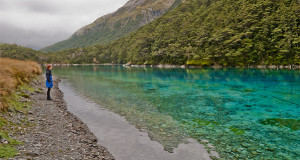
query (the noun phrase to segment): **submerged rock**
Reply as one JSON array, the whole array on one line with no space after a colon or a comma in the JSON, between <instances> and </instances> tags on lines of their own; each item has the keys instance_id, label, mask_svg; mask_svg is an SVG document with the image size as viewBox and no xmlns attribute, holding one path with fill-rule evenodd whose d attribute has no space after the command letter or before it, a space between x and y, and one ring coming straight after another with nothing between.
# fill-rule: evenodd
<instances>
[{"instance_id":1,"label":"submerged rock","mask_svg":"<svg viewBox=\"0 0 300 160\"><path fill-rule=\"evenodd\" d=\"M269 118L271 119L259 120L259 123L266 125L270 125L280 127L287 127L293 130L299 130L300 128L300 120L292 119L287 119L273 118Z\"/></svg>"},{"instance_id":2,"label":"submerged rock","mask_svg":"<svg viewBox=\"0 0 300 160\"><path fill-rule=\"evenodd\" d=\"M215 151L211 151L210 154L212 157L220 158L219 154Z\"/></svg>"},{"instance_id":3,"label":"submerged rock","mask_svg":"<svg viewBox=\"0 0 300 160\"><path fill-rule=\"evenodd\" d=\"M208 143L210 141L206 140L202 139L204 140L201 140L201 142Z\"/></svg>"}]
</instances>

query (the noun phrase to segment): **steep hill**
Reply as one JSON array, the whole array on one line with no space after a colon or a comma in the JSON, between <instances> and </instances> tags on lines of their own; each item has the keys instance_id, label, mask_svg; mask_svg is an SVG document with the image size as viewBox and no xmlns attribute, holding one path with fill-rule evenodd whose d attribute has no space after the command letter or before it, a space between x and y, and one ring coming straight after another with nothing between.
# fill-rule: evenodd
<instances>
[{"instance_id":1,"label":"steep hill","mask_svg":"<svg viewBox=\"0 0 300 160\"><path fill-rule=\"evenodd\" d=\"M175 9L133 33L111 43L105 45L101 44L95 46L78 49L67 50L56 53L50 54L47 61L69 63L126 63L130 62L133 64L167 64L208 66L215 65L227 66L284 65L300 65L300 1L296 0L257 0L253 1L241 0L188 0Z\"/></svg>"},{"instance_id":2,"label":"steep hill","mask_svg":"<svg viewBox=\"0 0 300 160\"><path fill-rule=\"evenodd\" d=\"M125 63L130 62L134 64L169 64L208 65L236 66L259 65L283 65L300 64L300 0L257 0L253 1L243 0L187 0L187 1L150 24L135 32L108 45L100 45L91 49L99 53L94 57L99 57L100 62L106 62Z\"/></svg>"},{"instance_id":3,"label":"steep hill","mask_svg":"<svg viewBox=\"0 0 300 160\"><path fill-rule=\"evenodd\" d=\"M229 0L187 0L178 7L135 32L109 44L101 44L83 48L66 50L54 53L48 54L44 57L43 61L57 63L126 63L130 62L133 64L165 64L211 66L211 65L232 66L280 65L300 65L300 4L299 0L258 0L254 1L240 0L235 1Z\"/></svg>"},{"instance_id":4,"label":"steep hill","mask_svg":"<svg viewBox=\"0 0 300 160\"><path fill-rule=\"evenodd\" d=\"M168 9L180 3L180 0L130 0L122 7L115 12L104 16L99 18L91 24L88 25L80 29L76 32L68 39L60 42L45 48L41 51L54 51L71 48L82 47L92 45L98 43L106 43L118 39L131 32L136 30L145 25L164 14Z\"/></svg>"}]
</instances>

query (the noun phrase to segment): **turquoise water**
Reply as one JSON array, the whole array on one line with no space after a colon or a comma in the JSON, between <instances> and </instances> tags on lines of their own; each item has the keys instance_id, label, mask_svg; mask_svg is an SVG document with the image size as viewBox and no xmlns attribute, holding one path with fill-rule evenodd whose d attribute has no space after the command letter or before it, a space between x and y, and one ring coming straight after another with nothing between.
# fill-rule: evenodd
<instances>
[{"instance_id":1,"label":"turquoise water","mask_svg":"<svg viewBox=\"0 0 300 160\"><path fill-rule=\"evenodd\" d=\"M163 144L166 150L171 151L186 137L191 137L200 141L205 139L210 141L224 159L292 159L300 159L300 71L284 70L233 69L170 69L148 68L133 68L118 66L62 66L54 68L53 73L59 77L67 80L77 92L88 97L97 103L123 116L137 127L148 132L151 138Z\"/></svg>"}]
</instances>

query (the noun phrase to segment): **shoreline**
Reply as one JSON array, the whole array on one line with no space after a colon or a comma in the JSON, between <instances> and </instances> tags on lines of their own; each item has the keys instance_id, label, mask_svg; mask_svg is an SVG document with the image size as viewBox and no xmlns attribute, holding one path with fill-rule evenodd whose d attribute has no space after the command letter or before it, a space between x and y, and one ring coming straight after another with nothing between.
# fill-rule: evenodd
<instances>
[{"instance_id":1,"label":"shoreline","mask_svg":"<svg viewBox=\"0 0 300 160\"><path fill-rule=\"evenodd\" d=\"M226 67L217 65L211 66L198 66L180 65L141 65L123 64L118 64L106 63L104 64L51 64L54 66L116 66L135 67L141 67L160 68L167 68L165 69L172 68L193 69L268 69L273 70L271 69L280 70L285 70L283 69L290 70L300 70L300 65L262 65L244 66L230 66ZM45 65L47 64L42 64Z\"/></svg>"},{"instance_id":2,"label":"shoreline","mask_svg":"<svg viewBox=\"0 0 300 160\"><path fill-rule=\"evenodd\" d=\"M61 90L65 95L65 99L68 105L68 110L81 119L91 130L98 139L101 144L108 149L108 151L112 153L117 160L148 160L152 159L159 160L209 160L212 158L219 158L219 154L215 151L213 146L208 141L204 140L201 142L209 146L206 150L205 146L196 140L191 138L187 138L175 148L173 154L165 150L162 144L155 140L151 139L148 133L137 128L124 117L117 114L97 104L87 97L76 92L67 80L63 80L59 85Z\"/></svg>"},{"instance_id":3,"label":"shoreline","mask_svg":"<svg viewBox=\"0 0 300 160\"><path fill-rule=\"evenodd\" d=\"M82 159L115 160L116 157L119 160L136 160L134 159L145 160L153 159L160 160L208 160L212 158L219 158L219 154L215 151L213 147L207 150L204 145L193 139L189 138L179 145L178 148L174 148L174 153L170 153L164 150L162 145L159 142L151 140L148 133L141 131L131 124L123 117L115 113L95 105L90 105L91 103L80 102L78 107L84 106L84 113L89 117L95 118L96 117L85 113L93 114L100 111L103 117L99 122L99 119L95 119L96 129L81 117L71 111L70 104L66 102L65 94L60 87L61 81L58 77L54 77L54 86L51 91L52 101L46 101L46 90L43 77L39 75L38 79L33 80L28 84L35 90L32 92L25 92L30 96L19 101L29 101L33 105L25 112L20 111L7 115L11 120L17 123L25 123L26 125L20 125L10 137L22 143L16 146L18 153L13 159ZM83 97L77 97L76 99L88 100ZM73 90L72 94L79 96ZM99 138L99 133L103 137ZM208 144L207 140L204 144Z\"/></svg>"},{"instance_id":4,"label":"shoreline","mask_svg":"<svg viewBox=\"0 0 300 160\"><path fill-rule=\"evenodd\" d=\"M109 153L107 149L99 145L96 137L80 119L67 110L67 105L63 97L64 96L58 87L59 79L57 78L54 79L54 87L51 91L53 101L46 101L46 91L44 79L40 75L37 80L31 81L29 85L35 89L35 91L31 93L26 93L31 96L21 101L28 101L32 103L32 107L27 111L28 113L19 112L7 115L7 117L12 119L15 123L25 123L29 125L19 127L10 137L22 142L24 143L16 146L19 153L14 159L91 159L114 160L114 157Z\"/></svg>"}]
</instances>

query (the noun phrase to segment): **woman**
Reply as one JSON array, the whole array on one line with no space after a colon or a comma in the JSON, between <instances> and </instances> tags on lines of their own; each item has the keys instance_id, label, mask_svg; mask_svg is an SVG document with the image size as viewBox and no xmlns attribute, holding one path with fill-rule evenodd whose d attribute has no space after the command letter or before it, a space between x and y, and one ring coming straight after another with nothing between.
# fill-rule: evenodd
<instances>
[{"instance_id":1,"label":"woman","mask_svg":"<svg viewBox=\"0 0 300 160\"><path fill-rule=\"evenodd\" d=\"M52 72L52 67L49 63L49 65L47 65L46 76L46 87L48 88L47 95L47 100L52 100L50 96L51 87L52 89L53 87Z\"/></svg>"}]
</instances>

